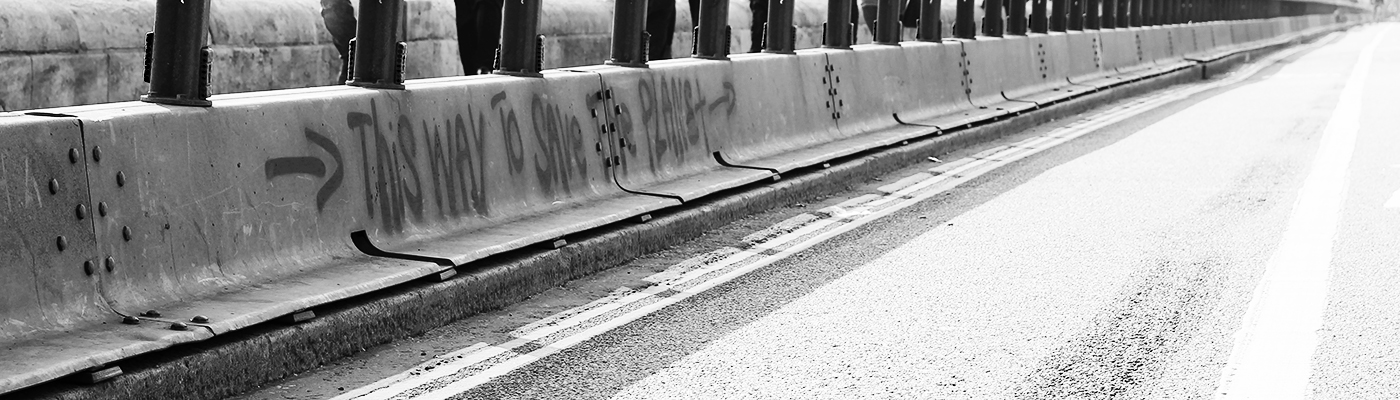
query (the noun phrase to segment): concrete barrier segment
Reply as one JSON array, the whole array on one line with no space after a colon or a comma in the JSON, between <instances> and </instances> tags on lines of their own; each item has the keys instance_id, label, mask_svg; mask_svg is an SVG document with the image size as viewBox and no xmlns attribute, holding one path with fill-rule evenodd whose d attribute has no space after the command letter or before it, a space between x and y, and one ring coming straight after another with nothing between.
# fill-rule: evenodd
<instances>
[{"instance_id":1,"label":"concrete barrier segment","mask_svg":"<svg viewBox=\"0 0 1400 400\"><path fill-rule=\"evenodd\" d=\"M1049 90L1039 70L1039 60L1032 49L1034 43L1026 37L1010 37L1002 38L980 37L976 40L963 41L962 45L969 74L968 78L970 91L969 96L972 103L981 109L1017 113L1036 108L1038 103L1027 100L1012 100L1005 93L1009 91L1019 95ZM1068 84L1061 79L1055 86Z\"/></svg>"},{"instance_id":2,"label":"concrete barrier segment","mask_svg":"<svg viewBox=\"0 0 1400 400\"><path fill-rule=\"evenodd\" d=\"M948 130L981 120L990 114L978 109L971 103L969 82L970 74L962 55L963 41L947 40L940 43L903 43L901 47L905 54L903 70L909 75L903 88L906 97L901 102L893 104L892 112L898 115L900 124L909 124ZM843 121L843 128L849 126Z\"/></svg>"},{"instance_id":3,"label":"concrete barrier segment","mask_svg":"<svg viewBox=\"0 0 1400 400\"><path fill-rule=\"evenodd\" d=\"M762 99L738 97L737 77L729 61L677 60L655 64L646 69L611 67L590 69L602 82L605 94L603 103L611 140L607 142L616 149L611 173L617 185L630 192L674 199L681 202L693 200L723 190L772 178L776 172L761 169L726 167L715 157L721 138L730 134L737 109L751 101L755 107Z\"/></svg>"},{"instance_id":4,"label":"concrete barrier segment","mask_svg":"<svg viewBox=\"0 0 1400 400\"><path fill-rule=\"evenodd\" d=\"M102 296L98 282L103 278L103 262L99 257L92 223L99 210L89 204L86 165L89 155L83 150L81 126L76 118L36 116L20 114L0 114L0 213L0 283L0 343L19 341L49 331L67 329L88 320L113 316ZM9 379L7 374L0 373L0 380Z\"/></svg>"},{"instance_id":5,"label":"concrete barrier segment","mask_svg":"<svg viewBox=\"0 0 1400 400\"><path fill-rule=\"evenodd\" d=\"M1086 93L1093 92L1091 88L1071 84L1068 80L1071 62L1069 56L1069 35L1080 35L1080 33L1052 33L1050 34L1033 34L1024 38L1028 42L1024 50L1029 52L1029 63L1032 69L1029 80L1030 84L1026 86L1007 88L1002 94L1008 99L1034 102L1039 107L1066 100Z\"/></svg>"},{"instance_id":6,"label":"concrete barrier segment","mask_svg":"<svg viewBox=\"0 0 1400 400\"><path fill-rule=\"evenodd\" d=\"M847 92L835 94L831 91L843 77L828 70L827 54L836 50L806 50L791 56L739 55L731 58L737 103L729 129L716 135L716 150L727 164L766 169L781 173L817 164L848 154L851 149L822 147L844 138L837 125L846 109Z\"/></svg>"}]
</instances>

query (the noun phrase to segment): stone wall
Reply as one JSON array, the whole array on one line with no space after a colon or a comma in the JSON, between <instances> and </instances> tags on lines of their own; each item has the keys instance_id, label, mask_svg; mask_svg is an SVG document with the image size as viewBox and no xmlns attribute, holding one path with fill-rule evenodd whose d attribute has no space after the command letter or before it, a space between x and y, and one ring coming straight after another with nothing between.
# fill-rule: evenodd
<instances>
[{"instance_id":1,"label":"stone wall","mask_svg":"<svg viewBox=\"0 0 1400 400\"><path fill-rule=\"evenodd\" d=\"M148 88L143 80L145 34L154 24L155 0L0 0L0 77L0 111L135 100ZM334 84L340 61L322 21L318 0L213 0L208 38L214 55L211 91L216 94L327 85ZM547 36L543 63L548 69L601 63L609 54L613 3L609 0L544 0L540 33ZM410 79L459 75L462 71L457 52L454 5L449 0L408 0L408 60L406 73ZM827 0L797 0L794 24L798 26L797 48L819 47ZM737 53L748 50L750 15L747 0L730 0L730 22L733 32L732 52ZM677 27L672 54L686 56L691 50L691 25L687 0L677 0ZM859 42L869 42L869 35L862 23Z\"/></svg>"}]
</instances>

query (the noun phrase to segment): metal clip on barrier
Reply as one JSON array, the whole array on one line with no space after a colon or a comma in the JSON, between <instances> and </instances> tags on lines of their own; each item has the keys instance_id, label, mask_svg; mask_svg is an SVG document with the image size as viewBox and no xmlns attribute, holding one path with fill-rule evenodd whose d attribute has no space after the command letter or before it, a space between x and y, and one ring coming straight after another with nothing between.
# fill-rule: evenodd
<instances>
[{"instance_id":1,"label":"metal clip on barrier","mask_svg":"<svg viewBox=\"0 0 1400 400\"><path fill-rule=\"evenodd\" d=\"M727 23L728 17L728 2L724 0L700 0L700 22L697 27L695 58L718 60L727 60L729 52L729 31ZM538 0L525 0L529 1L540 1Z\"/></svg>"},{"instance_id":2,"label":"metal clip on barrier","mask_svg":"<svg viewBox=\"0 0 1400 400\"><path fill-rule=\"evenodd\" d=\"M956 21L954 25L954 37L962 39L975 39L977 31L975 21L975 9L976 5L974 0L956 0Z\"/></svg>"},{"instance_id":3,"label":"metal clip on barrier","mask_svg":"<svg viewBox=\"0 0 1400 400\"><path fill-rule=\"evenodd\" d=\"M646 37L645 26L648 0L616 0L611 51L611 57L605 64L629 67L646 68Z\"/></svg>"},{"instance_id":4,"label":"metal clip on barrier","mask_svg":"<svg viewBox=\"0 0 1400 400\"><path fill-rule=\"evenodd\" d=\"M1007 3L1007 11L1006 34L1011 35L1018 35L1023 36L1027 34L1027 25L1026 2L1013 0Z\"/></svg>"},{"instance_id":5,"label":"metal clip on barrier","mask_svg":"<svg viewBox=\"0 0 1400 400\"><path fill-rule=\"evenodd\" d=\"M990 37L1003 37L1004 33L1003 4L1002 0L983 0L984 11L983 28L983 35ZM1011 1L1016 3L1016 0Z\"/></svg>"},{"instance_id":6,"label":"metal clip on barrier","mask_svg":"<svg viewBox=\"0 0 1400 400\"><path fill-rule=\"evenodd\" d=\"M828 0L827 21L824 25L823 48L849 49L852 42L853 31L851 22L852 14L853 0Z\"/></svg>"},{"instance_id":7,"label":"metal clip on barrier","mask_svg":"<svg viewBox=\"0 0 1400 400\"><path fill-rule=\"evenodd\" d=\"M209 49L204 44L207 33L210 0L157 0L155 28L148 34L145 78L149 84L149 92L140 99L145 102L178 105L207 107L213 104L208 100L211 66Z\"/></svg>"},{"instance_id":8,"label":"metal clip on barrier","mask_svg":"<svg viewBox=\"0 0 1400 400\"><path fill-rule=\"evenodd\" d=\"M940 42L942 37L941 10L941 0L910 0L913 1L922 1L917 31L917 39L921 41L930 42Z\"/></svg>"},{"instance_id":9,"label":"metal clip on barrier","mask_svg":"<svg viewBox=\"0 0 1400 400\"><path fill-rule=\"evenodd\" d=\"M541 0L507 0L504 5L501 41L498 50L498 64L496 74L526 77L541 77L543 44L543 35L537 35L539 18L541 9Z\"/></svg>"},{"instance_id":10,"label":"metal clip on barrier","mask_svg":"<svg viewBox=\"0 0 1400 400\"><path fill-rule=\"evenodd\" d=\"M406 44L399 40L400 25L402 20L403 0L359 0L359 17L350 62L353 64L348 71L350 81L345 84L354 86L383 89L404 89Z\"/></svg>"},{"instance_id":11,"label":"metal clip on barrier","mask_svg":"<svg viewBox=\"0 0 1400 400\"><path fill-rule=\"evenodd\" d=\"M768 0L768 20L765 24L764 41L764 53L795 54L795 27L792 23L794 10L795 0Z\"/></svg>"}]
</instances>

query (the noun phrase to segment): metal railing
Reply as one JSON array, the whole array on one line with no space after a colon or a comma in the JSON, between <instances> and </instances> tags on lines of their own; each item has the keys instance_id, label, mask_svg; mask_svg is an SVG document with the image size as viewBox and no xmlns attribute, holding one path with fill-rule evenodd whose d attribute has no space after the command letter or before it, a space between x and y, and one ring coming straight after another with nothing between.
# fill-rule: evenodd
<instances>
[{"instance_id":1,"label":"metal railing","mask_svg":"<svg viewBox=\"0 0 1400 400\"><path fill-rule=\"evenodd\" d=\"M1200 22L1280 17L1280 3L1273 0L1029 0L1029 11L1025 0L981 0L983 20L975 21L977 0L956 0L953 38L975 40L978 36L995 37L1036 33L1125 28ZM209 106L210 55L206 40L211 0L158 0L154 30L147 34L146 77L150 89L142 101L187 106ZM360 13L347 67L348 85L382 89L402 89L405 77L406 44L401 40L403 0L359 0ZM544 39L538 32L542 0L505 1L494 73L527 77L540 77ZM627 67L647 67L646 0L619 0L615 2L611 55L605 64ZM728 0L700 0L693 58L727 60L731 35L728 23ZM794 0L768 0L768 20L763 26L764 53L789 54L794 53ZM829 0L822 47L832 49L849 49L854 40L855 24L850 23L854 0ZM875 44L898 45L901 35L901 1L879 0L874 30ZM919 8L916 41L941 42L941 0L913 0Z\"/></svg>"}]
</instances>

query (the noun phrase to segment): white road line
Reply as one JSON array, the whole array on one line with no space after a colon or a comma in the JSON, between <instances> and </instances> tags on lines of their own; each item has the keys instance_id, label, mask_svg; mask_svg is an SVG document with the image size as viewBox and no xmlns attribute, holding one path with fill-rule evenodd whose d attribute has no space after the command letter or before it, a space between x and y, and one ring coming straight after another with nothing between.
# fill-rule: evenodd
<instances>
[{"instance_id":1,"label":"white road line","mask_svg":"<svg viewBox=\"0 0 1400 400\"><path fill-rule=\"evenodd\" d=\"M1362 96L1375 49L1389 30L1388 25L1362 52L1343 89L1335 110L1323 131L1322 139L1311 170L1305 179L1278 247L1267 263L1265 273L1255 290L1241 328L1235 335L1235 344L1228 362L1222 373L1216 395L1218 399L1299 399L1309 397L1308 388L1312 357L1317 345L1317 330L1321 328L1325 308L1334 237L1347 186L1346 179L1360 124Z\"/></svg>"},{"instance_id":2,"label":"white road line","mask_svg":"<svg viewBox=\"0 0 1400 400\"><path fill-rule=\"evenodd\" d=\"M1000 164L1011 163L1111 124L1117 123L1166 103L1182 99L1196 93L1239 82L1271 63L1304 49L1297 48L1275 54L1271 59L1238 71L1230 77L1211 83L1168 90L1109 109L1092 117L1073 122L1038 137L1028 138L983 159L967 158L951 162L955 167L940 170L940 174L886 195L866 195L841 203L850 210L842 208L830 218L812 222L801 228L724 257L720 260L619 299L612 303L598 306L505 343L489 347L483 343L454 352L442 358L461 357L456 360L436 365L433 370L413 374L429 363L335 397L335 400L378 400L389 399L430 382L450 376L531 342L583 324L587 321L709 274L740 264L761 253L831 226L836 227L769 256L765 256L675 294L598 324L527 354L522 354L487 368L470 377L417 397L421 399L444 399L477 386L532 362L652 313L663 308L789 256L823 241L936 195L994 169ZM840 218L857 218L848 223L837 223ZM877 210L877 206L892 202L897 204ZM934 190L921 192L940 183L944 184Z\"/></svg>"},{"instance_id":3,"label":"white road line","mask_svg":"<svg viewBox=\"0 0 1400 400\"><path fill-rule=\"evenodd\" d=\"M1384 208L1400 208L1400 191L1396 191L1384 204Z\"/></svg>"}]
</instances>

